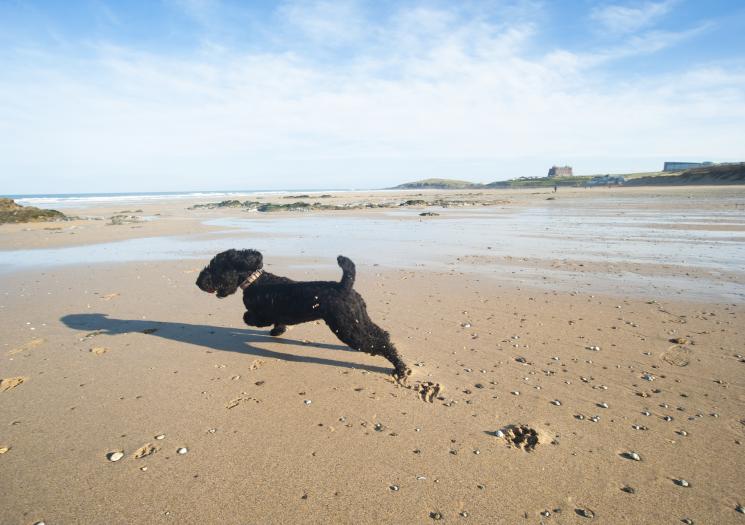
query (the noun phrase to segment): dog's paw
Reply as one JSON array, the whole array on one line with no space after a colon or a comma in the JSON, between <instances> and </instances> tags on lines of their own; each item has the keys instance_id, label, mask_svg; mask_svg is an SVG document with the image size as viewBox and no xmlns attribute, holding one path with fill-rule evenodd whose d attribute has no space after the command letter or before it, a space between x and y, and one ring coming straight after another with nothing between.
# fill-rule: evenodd
<instances>
[{"instance_id":1,"label":"dog's paw","mask_svg":"<svg viewBox=\"0 0 745 525\"><path fill-rule=\"evenodd\" d=\"M287 327L282 325L280 326L276 326L270 331L270 335L276 337L281 335L285 333L287 329Z\"/></svg>"},{"instance_id":2,"label":"dog's paw","mask_svg":"<svg viewBox=\"0 0 745 525\"><path fill-rule=\"evenodd\" d=\"M407 367L394 372L393 376L396 382L404 386L406 386L409 378L412 374L412 370Z\"/></svg>"}]
</instances>

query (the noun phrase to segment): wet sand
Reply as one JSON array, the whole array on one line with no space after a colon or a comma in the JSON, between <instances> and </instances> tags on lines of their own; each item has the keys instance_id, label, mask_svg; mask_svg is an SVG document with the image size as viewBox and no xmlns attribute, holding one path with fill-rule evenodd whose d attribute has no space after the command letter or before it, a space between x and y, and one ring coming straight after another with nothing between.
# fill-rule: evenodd
<instances>
[{"instance_id":1,"label":"wet sand","mask_svg":"<svg viewBox=\"0 0 745 525\"><path fill-rule=\"evenodd\" d=\"M511 204L494 209L438 210L443 226L470 215L509 216L534 207L561 205L564 217L588 205L607 214L655 211L638 199L659 200L659 214L680 213L690 193L697 229L718 211L731 214L712 223L712 231L726 230L735 240L714 240L715 258L697 257L685 272L678 261L603 262L601 239L598 257L538 257L529 250L510 255L475 252L473 242L450 246L442 258L412 249L405 267L398 267L373 245L339 237L337 251L374 249L359 255L356 289L364 296L373 319L386 329L416 372L413 381L439 382L445 390L431 402L392 381L387 361L348 350L321 324L298 325L279 338L241 324L242 304L238 295L219 301L192 284L212 244L199 245L200 238L266 242L280 253L264 252L269 271L299 279L338 279L339 271L323 252L313 252L290 231L274 238L271 225L298 215L249 217L268 226L247 231L202 222L245 218L240 210L185 211L184 203L160 204L142 212L167 217L133 228L88 221L68 232L69 223L0 228L4 248L92 246L103 241L177 235L200 246L192 252L159 260L81 262L6 269L0 276L0 313L4 335L0 355L0 416L0 520L4 523L347 523L461 522L483 523L679 523L687 517L697 523L742 523L745 517L735 509L745 501L744 303L736 293L703 293L700 281L738 290L743 275L722 256L742 248L736 236L742 220L734 205L745 200L734 191L655 188L651 195L634 188L604 196L558 193L556 201L544 201L548 195L511 194ZM379 222L404 220L408 229L421 219L374 210L301 215L366 219L372 231ZM511 424L534 430L539 442L529 451L509 441ZM634 281L664 280L672 273L680 293L634 286ZM106 458L116 451L124 454L118 462ZM61 225L63 234L42 229Z\"/></svg>"}]
</instances>

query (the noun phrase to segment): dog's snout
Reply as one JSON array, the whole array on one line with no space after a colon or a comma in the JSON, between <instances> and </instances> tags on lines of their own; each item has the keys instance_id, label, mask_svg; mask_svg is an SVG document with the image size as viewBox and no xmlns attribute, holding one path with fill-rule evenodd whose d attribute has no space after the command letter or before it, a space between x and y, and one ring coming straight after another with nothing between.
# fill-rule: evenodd
<instances>
[{"instance_id":1,"label":"dog's snout","mask_svg":"<svg viewBox=\"0 0 745 525\"><path fill-rule=\"evenodd\" d=\"M196 281L196 285L202 290L210 294L215 293L216 289L212 283L211 275L206 267L205 269L201 271Z\"/></svg>"}]
</instances>

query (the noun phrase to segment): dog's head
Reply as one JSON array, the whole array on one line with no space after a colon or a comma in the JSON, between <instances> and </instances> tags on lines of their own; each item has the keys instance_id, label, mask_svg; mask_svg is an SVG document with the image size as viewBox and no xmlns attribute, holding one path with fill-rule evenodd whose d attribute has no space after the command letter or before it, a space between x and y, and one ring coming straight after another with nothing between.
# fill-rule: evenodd
<instances>
[{"instance_id":1,"label":"dog's head","mask_svg":"<svg viewBox=\"0 0 745 525\"><path fill-rule=\"evenodd\" d=\"M231 249L216 255L200 273L196 282L197 286L202 290L209 293L216 293L218 298L224 298L234 293L240 284L251 274L263 267L263 258L261 253L255 250L237 250Z\"/></svg>"}]
</instances>

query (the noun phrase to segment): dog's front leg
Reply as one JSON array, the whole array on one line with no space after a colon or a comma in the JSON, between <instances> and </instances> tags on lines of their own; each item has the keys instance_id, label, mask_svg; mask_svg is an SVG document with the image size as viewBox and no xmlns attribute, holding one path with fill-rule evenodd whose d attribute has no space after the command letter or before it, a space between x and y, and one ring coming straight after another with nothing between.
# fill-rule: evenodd
<instances>
[{"instance_id":1,"label":"dog's front leg","mask_svg":"<svg viewBox=\"0 0 745 525\"><path fill-rule=\"evenodd\" d=\"M246 311L243 316L243 319L246 324L250 326L263 327L269 326L275 323L267 322L260 319L250 311Z\"/></svg>"},{"instance_id":2,"label":"dog's front leg","mask_svg":"<svg viewBox=\"0 0 745 525\"><path fill-rule=\"evenodd\" d=\"M287 328L286 325L282 324L276 324L276 322L273 328L270 332L270 335L276 337L281 335L285 332Z\"/></svg>"}]
</instances>

